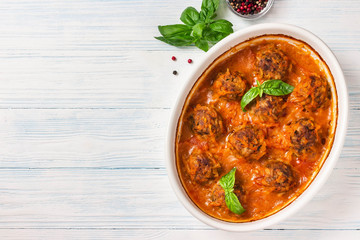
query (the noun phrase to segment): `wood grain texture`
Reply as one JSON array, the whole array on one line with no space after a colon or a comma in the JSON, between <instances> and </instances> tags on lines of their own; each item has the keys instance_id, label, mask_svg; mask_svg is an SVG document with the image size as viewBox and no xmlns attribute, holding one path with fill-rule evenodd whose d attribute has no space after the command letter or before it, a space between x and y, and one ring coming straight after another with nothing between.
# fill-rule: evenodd
<instances>
[{"instance_id":1,"label":"wood grain texture","mask_svg":"<svg viewBox=\"0 0 360 240\"><path fill-rule=\"evenodd\" d=\"M124 169L74 168L70 170L66 168L49 169L0 169L0 181L3 185L0 198L1 206L1 214L0 224L1 228L64 228L91 228L120 229L189 229L206 230L211 228L198 221L187 212L177 200L168 183L165 169ZM359 228L358 217L360 213L359 208L354 208L360 200L360 193L358 185L360 169L335 169L330 179L323 188L303 210L279 224L273 226L269 229L323 229L331 229L355 230Z\"/></svg>"},{"instance_id":2,"label":"wood grain texture","mask_svg":"<svg viewBox=\"0 0 360 240\"><path fill-rule=\"evenodd\" d=\"M35 234L37 239L48 239L50 235L52 240L70 239L75 239L79 240L88 239L101 239L105 240L110 239L139 239L166 240L170 239L174 240L193 239L203 239L204 237L211 236L211 239L224 239L235 240L242 239L245 235L247 240L252 240L275 239L281 240L296 239L302 236L311 236L311 239L325 239L329 240L346 239L358 239L360 236L360 232L355 230L333 230L329 231L317 230L281 230L277 231L271 230L272 231L266 230L254 232L250 234L225 232L208 229L209 230L180 230L176 229L168 230L137 230L127 231L115 229L31 229L13 229L4 231L0 229L0 234L5 238L10 238L14 240L23 240L34 239Z\"/></svg>"},{"instance_id":3,"label":"wood grain texture","mask_svg":"<svg viewBox=\"0 0 360 240\"><path fill-rule=\"evenodd\" d=\"M244 233L229 233L213 229L193 218L177 200L169 185L165 169L164 144L171 109L188 73L205 54L196 48L175 48L153 39L159 34L156 25L178 23L181 10L190 5L200 9L201 0L179 1L147 0L81 0L77 1L1 0L0 5L0 231L0 239L240 239L360 239L360 227L360 110L360 1L356 0L308 0L296 1L276 0L274 6L264 18L256 21L245 21L232 14L222 0L217 16L231 20L236 30L259 23L274 22L294 24L307 29L319 36L334 52L343 68L350 96L349 126L344 149L331 176L323 188L303 210L267 230ZM187 58L193 59L194 64L187 64ZM169 60L174 54L178 61ZM172 75L173 70L179 71L177 76Z\"/></svg>"}]
</instances>

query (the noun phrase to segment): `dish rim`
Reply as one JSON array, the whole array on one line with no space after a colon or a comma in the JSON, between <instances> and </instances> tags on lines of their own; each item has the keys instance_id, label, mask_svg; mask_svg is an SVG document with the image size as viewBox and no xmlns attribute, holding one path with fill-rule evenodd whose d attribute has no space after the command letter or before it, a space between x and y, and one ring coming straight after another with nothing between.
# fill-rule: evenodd
<instances>
[{"instance_id":1,"label":"dish rim","mask_svg":"<svg viewBox=\"0 0 360 240\"><path fill-rule=\"evenodd\" d=\"M166 154L165 159L168 176L171 186L177 197L184 207L196 218L212 227L229 231L250 231L264 228L279 222L283 220L296 212L306 204L319 190L324 184L330 175L340 155L345 140L348 118L348 96L345 78L339 63L330 48L319 38L309 31L294 25L275 23L267 23L251 26L238 31L230 35L211 48L202 59L195 64L194 68L185 79L185 83L179 93L171 114L166 141ZM336 130L332 146L328 156L324 162L318 173L307 188L292 202L284 208L270 216L256 221L239 223L226 222L212 217L204 212L193 203L182 185L178 174L176 165L175 146L177 124L187 97L193 86L201 75L215 59L236 45L251 38L267 34L282 34L303 41L313 48L326 63L333 77L338 99L338 113Z\"/></svg>"}]
</instances>

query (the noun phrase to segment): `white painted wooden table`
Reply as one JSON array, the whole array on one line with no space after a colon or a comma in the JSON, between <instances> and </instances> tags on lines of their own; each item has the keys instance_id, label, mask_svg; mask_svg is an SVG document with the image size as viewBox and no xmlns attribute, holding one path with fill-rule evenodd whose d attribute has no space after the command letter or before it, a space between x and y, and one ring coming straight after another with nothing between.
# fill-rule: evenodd
<instances>
[{"instance_id":1,"label":"white painted wooden table","mask_svg":"<svg viewBox=\"0 0 360 240\"><path fill-rule=\"evenodd\" d=\"M1 0L0 6L0 239L212 239L216 237L220 239L360 239L360 20L360 1L356 0L277 0L268 15L259 20L248 22L235 16L222 3L218 15L233 22L235 30L259 23L276 22L295 24L310 30L326 42L338 58L345 74L350 96L350 120L345 146L338 163L326 185L304 209L286 220L266 230L243 233L230 233L212 229L192 217L177 200L169 185L164 162L164 138L171 109L185 75L194 65L188 64L186 59L191 58L196 62L204 56L203 52L195 48L174 48L154 39L158 34L156 25L178 23L181 10L190 5L200 9L201 1L125 0L29 1ZM171 61L172 54L178 58L176 62ZM173 70L179 71L177 76L172 75Z\"/></svg>"}]
</instances>

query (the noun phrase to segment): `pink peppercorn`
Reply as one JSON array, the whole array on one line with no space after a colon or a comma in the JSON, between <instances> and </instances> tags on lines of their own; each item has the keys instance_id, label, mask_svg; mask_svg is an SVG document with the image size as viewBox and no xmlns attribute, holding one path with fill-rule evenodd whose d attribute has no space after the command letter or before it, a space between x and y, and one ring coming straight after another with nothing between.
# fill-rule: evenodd
<instances>
[{"instance_id":1,"label":"pink peppercorn","mask_svg":"<svg viewBox=\"0 0 360 240\"><path fill-rule=\"evenodd\" d=\"M251 15L256 14L262 11L266 6L268 2L268 0L228 0L229 3L232 8L238 13L242 15Z\"/></svg>"}]
</instances>

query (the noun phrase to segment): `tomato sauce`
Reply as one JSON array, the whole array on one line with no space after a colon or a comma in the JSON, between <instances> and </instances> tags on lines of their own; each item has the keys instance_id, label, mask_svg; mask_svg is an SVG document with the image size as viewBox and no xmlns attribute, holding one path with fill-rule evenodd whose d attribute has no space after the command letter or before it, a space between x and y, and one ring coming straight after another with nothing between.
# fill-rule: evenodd
<instances>
[{"instance_id":1,"label":"tomato sauce","mask_svg":"<svg viewBox=\"0 0 360 240\"><path fill-rule=\"evenodd\" d=\"M331 148L336 127L337 109L337 98L332 76L327 66L313 49L305 43L282 35L265 35L242 43L234 47L213 62L197 81L187 97L178 125L176 143L176 158L179 177L188 195L199 208L210 216L226 221L235 222L244 222L258 220L275 213L288 205L305 190L316 176ZM256 85L256 80L261 83L271 79L279 79L295 87L291 94L284 96L268 96L258 97L245 108L245 113L241 108L240 101L245 92ZM246 211L239 215L231 212L225 204L223 191L219 185L218 180L236 166L236 180L234 192Z\"/></svg>"}]
</instances>

